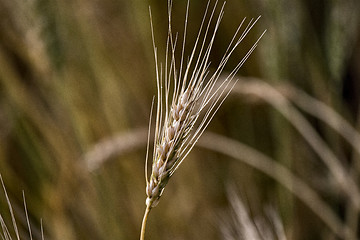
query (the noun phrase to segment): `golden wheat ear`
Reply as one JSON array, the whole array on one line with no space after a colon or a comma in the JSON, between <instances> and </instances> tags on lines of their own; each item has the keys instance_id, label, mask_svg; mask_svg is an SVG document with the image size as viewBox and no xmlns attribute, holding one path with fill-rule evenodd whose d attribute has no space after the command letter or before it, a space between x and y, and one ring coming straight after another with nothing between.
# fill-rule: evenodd
<instances>
[{"instance_id":1,"label":"golden wheat ear","mask_svg":"<svg viewBox=\"0 0 360 240\"><path fill-rule=\"evenodd\" d=\"M180 65L175 57L175 53L178 36L172 34L171 17L172 1L168 0L168 33L164 64L159 64L151 11L149 7L153 47L154 51L157 86L157 96L153 151L152 158L151 175L147 174L149 153L149 143L147 149L145 172L146 180L146 209L143 221L143 230L151 208L156 206L169 180L192 149L211 121L214 116L237 82L235 76L241 67L256 47L264 32L261 35L236 66L224 79L220 77L231 55L260 18L253 19L245 26L245 18L236 30L219 64L210 72L210 55L224 12L225 2L219 8L217 0L210 11L210 0L205 9L196 39L186 65L184 60L190 0L188 1L185 15L184 34L182 42Z\"/></svg>"},{"instance_id":2,"label":"golden wheat ear","mask_svg":"<svg viewBox=\"0 0 360 240\"><path fill-rule=\"evenodd\" d=\"M147 196L146 205L151 208L156 206L168 181L194 146L236 83L235 75L255 48L263 33L237 65L225 78L219 78L229 58L255 24L259 18L250 20L247 26L243 27L245 19L241 22L227 48L220 63L212 73L209 69L210 65L209 58L221 20L223 16L225 3L221 7L216 18L217 1L210 12L208 1L197 37L186 65L184 67L184 51L186 44L186 37L189 7L188 1L185 19L184 36L182 43L182 51L179 68L175 56L175 49L177 37L173 36L171 25L171 13L172 1L168 1L168 7L169 25L164 67L159 67L157 49L153 32L152 18L150 10L151 27L156 67L157 89L157 99L155 133L152 159L151 174L149 178L146 171L146 192ZM213 23L215 28L210 29Z\"/></svg>"}]
</instances>

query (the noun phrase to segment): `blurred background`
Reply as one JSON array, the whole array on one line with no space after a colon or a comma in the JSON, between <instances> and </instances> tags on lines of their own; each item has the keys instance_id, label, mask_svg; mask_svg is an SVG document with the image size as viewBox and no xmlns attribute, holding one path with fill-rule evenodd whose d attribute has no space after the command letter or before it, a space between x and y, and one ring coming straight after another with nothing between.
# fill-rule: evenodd
<instances>
[{"instance_id":1,"label":"blurred background","mask_svg":"<svg viewBox=\"0 0 360 240\"><path fill-rule=\"evenodd\" d=\"M231 201L227 189L229 185L235 186L251 217L266 216L264 209L269 206L275 209L282 222L288 239L355 239L359 238L360 182L359 102L360 89L360 2L356 0L291 0L231 0L226 3L224 16L210 57L214 68L220 60L237 27L244 17L250 18L262 17L230 59L225 71L230 72L266 28L266 33L258 47L239 72L239 82L206 131L217 134L205 135L170 181L159 204L150 214L147 229L147 239L231 239L223 235L221 227L232 215ZM138 239L145 203L145 185L144 168L146 148L146 128L148 123L152 98L156 94L155 67L148 8L151 6L155 35L160 61L164 61L167 32L167 1L81 0L0 0L0 171L14 209L22 239L29 239L23 207L22 190L24 190L34 238L40 239L41 218L46 239L62 240L83 239ZM191 0L186 53L190 53L208 1ZM182 36L187 1L173 1L173 31ZM1 191L0 198L0 212L11 230L11 220L5 196Z\"/></svg>"}]
</instances>

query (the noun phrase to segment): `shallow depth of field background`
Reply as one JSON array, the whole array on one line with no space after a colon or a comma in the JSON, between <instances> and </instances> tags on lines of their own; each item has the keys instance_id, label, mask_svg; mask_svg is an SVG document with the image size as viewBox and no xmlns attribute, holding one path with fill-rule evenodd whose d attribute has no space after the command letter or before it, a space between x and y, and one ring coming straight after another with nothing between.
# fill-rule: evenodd
<instances>
[{"instance_id":1,"label":"shallow depth of field background","mask_svg":"<svg viewBox=\"0 0 360 240\"><path fill-rule=\"evenodd\" d=\"M161 62L164 56L167 26L167 1L83 0L0 0L0 170L15 211L23 239L27 238L21 191L24 190L35 239L39 238L40 218L43 222L46 239L62 240L85 239L138 239L145 202L145 188L144 167L146 146L143 139L136 139L140 130L147 127L152 99L156 92L155 71L148 10L151 4L156 41ZM227 2L224 15L211 57L212 67L219 62L236 28L244 17L253 18L262 15L258 23L233 55L224 71L231 71L261 33L268 30L258 47L239 72L238 88L246 87L255 78L270 85L289 98L290 87L302 90L340 114L350 124L359 130L360 74L360 2L356 0L337 1L285 0L232 0ZM275 208L282 220L288 239L341 239L319 218L319 214L284 188L283 184L238 159L196 146L170 181L159 204L150 214L147 229L147 239L224 239L219 228L231 211L226 189L230 185L234 186L254 217L266 216L264 209L268 206ZM313 189L342 224L354 232L359 232L359 214L322 159L315 152L313 147L281 112L259 95L233 92L225 102L207 130L247 145L261 152L288 169ZM289 100L337 158L338 162L348 173L347 177L354 180L359 191L360 157L357 150L323 121L305 112ZM141 143L106 157L106 161L90 171L83 160L98 142L125 135L127 140ZM191 0L186 54L190 53L207 1ZM173 5L173 31L182 36L186 2L175 0ZM0 212L11 227L5 195L0 193Z\"/></svg>"}]
</instances>

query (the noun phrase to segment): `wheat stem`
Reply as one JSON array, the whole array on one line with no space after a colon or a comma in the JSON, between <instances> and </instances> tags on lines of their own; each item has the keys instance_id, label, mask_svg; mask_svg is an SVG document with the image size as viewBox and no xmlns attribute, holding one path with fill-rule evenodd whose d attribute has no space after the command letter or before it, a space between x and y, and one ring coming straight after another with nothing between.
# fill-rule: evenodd
<instances>
[{"instance_id":1,"label":"wheat stem","mask_svg":"<svg viewBox=\"0 0 360 240\"><path fill-rule=\"evenodd\" d=\"M144 240L145 238L145 233L147 220L149 213L151 209L149 205L147 205L145 211L142 222L141 231L140 240Z\"/></svg>"}]
</instances>

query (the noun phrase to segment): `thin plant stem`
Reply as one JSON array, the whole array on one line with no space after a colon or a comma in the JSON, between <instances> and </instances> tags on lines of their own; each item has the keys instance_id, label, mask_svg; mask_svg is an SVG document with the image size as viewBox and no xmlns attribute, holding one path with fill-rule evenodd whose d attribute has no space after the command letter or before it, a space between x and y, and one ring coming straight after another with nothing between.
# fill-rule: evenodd
<instances>
[{"instance_id":1,"label":"thin plant stem","mask_svg":"<svg viewBox=\"0 0 360 240\"><path fill-rule=\"evenodd\" d=\"M147 220L149 213L151 209L149 205L147 205L145 211L142 222L141 231L140 240L144 240L145 238L145 233Z\"/></svg>"},{"instance_id":2,"label":"thin plant stem","mask_svg":"<svg viewBox=\"0 0 360 240\"><path fill-rule=\"evenodd\" d=\"M235 87L234 92L241 94L253 94L261 98L267 102L280 112L298 131L310 145L318 156L322 159L323 163L326 165L337 182L338 186L343 190L357 209L360 210L360 192L357 185L352 177L348 175L348 171L341 163L341 161L329 147L316 131L299 111L295 109L289 101L278 91L273 87L261 80L253 80L250 82L244 83L239 87Z\"/></svg>"}]
</instances>

